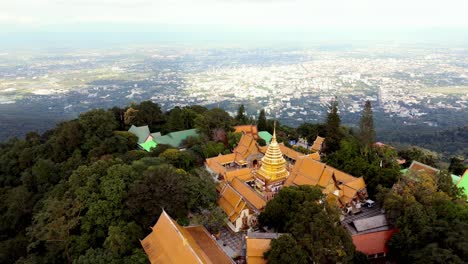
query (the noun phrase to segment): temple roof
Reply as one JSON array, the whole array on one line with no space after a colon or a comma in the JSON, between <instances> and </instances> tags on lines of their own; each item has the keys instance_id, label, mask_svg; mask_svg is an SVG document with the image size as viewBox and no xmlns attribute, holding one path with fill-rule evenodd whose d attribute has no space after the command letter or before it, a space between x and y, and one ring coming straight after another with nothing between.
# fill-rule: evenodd
<instances>
[{"instance_id":1,"label":"temple roof","mask_svg":"<svg viewBox=\"0 0 468 264\"><path fill-rule=\"evenodd\" d=\"M286 169L286 161L284 158L279 145L276 139L276 132L274 131L272 139L270 144L269 144L264 156L262 159L262 163L260 168L257 172L257 175L267 180L268 181L272 181L284 179L289 175L288 171Z\"/></svg>"},{"instance_id":2,"label":"temple roof","mask_svg":"<svg viewBox=\"0 0 468 264\"><path fill-rule=\"evenodd\" d=\"M263 258L263 254L267 251L268 251L270 247L271 239L250 238L248 235L246 238L246 253L247 263L250 264L265 264L268 262Z\"/></svg>"},{"instance_id":3,"label":"temple roof","mask_svg":"<svg viewBox=\"0 0 468 264\"><path fill-rule=\"evenodd\" d=\"M284 186L299 185L309 185L322 187L324 194L335 196L343 205L351 201L357 194L357 192L365 188L365 183L362 177L357 178L318 161L313 159L311 156L301 156L296 162L289 176L285 182Z\"/></svg>"},{"instance_id":4,"label":"temple roof","mask_svg":"<svg viewBox=\"0 0 468 264\"><path fill-rule=\"evenodd\" d=\"M258 193L244 182L242 181L238 178L234 178L231 183L232 188L240 194L248 203L251 207L254 207L252 209L260 210L264 208L266 206L266 202L265 198Z\"/></svg>"},{"instance_id":5,"label":"temple roof","mask_svg":"<svg viewBox=\"0 0 468 264\"><path fill-rule=\"evenodd\" d=\"M235 129L234 133L243 133L251 136L255 139L257 139L259 138L257 126L255 125L238 125L240 126L235 126L234 129Z\"/></svg>"},{"instance_id":6,"label":"temple roof","mask_svg":"<svg viewBox=\"0 0 468 264\"><path fill-rule=\"evenodd\" d=\"M175 222L164 210L153 228L151 233L141 241L143 248L152 264L159 263L163 264L182 263L205 263L209 264L222 263L234 263L224 252L218 244L213 239L203 226L182 227Z\"/></svg>"},{"instance_id":7,"label":"temple roof","mask_svg":"<svg viewBox=\"0 0 468 264\"><path fill-rule=\"evenodd\" d=\"M325 138L318 136L317 136L311 148L312 150L317 151L321 151L322 149L323 143L325 139Z\"/></svg>"},{"instance_id":8,"label":"temple roof","mask_svg":"<svg viewBox=\"0 0 468 264\"><path fill-rule=\"evenodd\" d=\"M246 206L246 202L243 199L241 195L237 192L228 184L226 184L220 193L220 197L218 201L219 205L228 216L230 221L232 222L236 220L240 214L242 210L244 210Z\"/></svg>"}]
</instances>

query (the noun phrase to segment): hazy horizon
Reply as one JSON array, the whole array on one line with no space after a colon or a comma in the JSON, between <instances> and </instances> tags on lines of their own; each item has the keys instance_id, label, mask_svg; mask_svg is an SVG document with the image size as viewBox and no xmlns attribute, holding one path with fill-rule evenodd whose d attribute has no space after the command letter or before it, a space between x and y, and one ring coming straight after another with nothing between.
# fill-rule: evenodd
<instances>
[{"instance_id":1,"label":"hazy horizon","mask_svg":"<svg viewBox=\"0 0 468 264\"><path fill-rule=\"evenodd\" d=\"M31 47L92 46L133 44L175 43L213 45L258 45L363 44L421 44L462 46L468 44L468 2L460 0L432 1L415 0L411 1L400 0L388 2L365 0L346 1L262 0L247 1L213 0L202 0L194 2L186 0L139 0L135 1L119 0L103 0L99 1L81 0L17 0L0 3L0 47Z\"/></svg>"}]
</instances>

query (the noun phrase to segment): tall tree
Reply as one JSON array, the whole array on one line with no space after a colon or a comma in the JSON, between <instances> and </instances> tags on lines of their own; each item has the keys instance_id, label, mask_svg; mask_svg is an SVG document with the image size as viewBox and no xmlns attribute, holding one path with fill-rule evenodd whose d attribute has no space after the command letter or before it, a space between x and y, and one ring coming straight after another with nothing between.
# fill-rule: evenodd
<instances>
[{"instance_id":1,"label":"tall tree","mask_svg":"<svg viewBox=\"0 0 468 264\"><path fill-rule=\"evenodd\" d=\"M374 143L376 139L374 138L376 137L375 132L373 118L373 113L371 103L368 99L365 103L365 105L361 118L360 123L359 138L362 145L367 149Z\"/></svg>"},{"instance_id":2,"label":"tall tree","mask_svg":"<svg viewBox=\"0 0 468 264\"><path fill-rule=\"evenodd\" d=\"M267 126L267 121L264 108L262 109L259 114L259 115L258 119L257 124L258 131L266 131L268 127Z\"/></svg>"},{"instance_id":3,"label":"tall tree","mask_svg":"<svg viewBox=\"0 0 468 264\"><path fill-rule=\"evenodd\" d=\"M272 242L272 247L267 251L265 255L269 263L282 263L291 259L289 255L293 253L298 259L297 263L352 263L354 257L355 249L350 236L344 227L340 225L339 218L339 214L334 205L330 205L326 202L320 189L316 187L308 186L300 186L298 187L286 187L280 190L279 194L272 200L268 202L264 211L259 215L259 220L262 225L266 225L270 227L274 227L277 231L292 234L285 237L280 237L276 242ZM288 250L282 250L283 247Z\"/></svg>"},{"instance_id":4,"label":"tall tree","mask_svg":"<svg viewBox=\"0 0 468 264\"><path fill-rule=\"evenodd\" d=\"M450 164L448 169L449 171L450 172L456 175L462 175L467 168L465 167L463 163L463 159L458 157L452 157L450 160Z\"/></svg>"},{"instance_id":5,"label":"tall tree","mask_svg":"<svg viewBox=\"0 0 468 264\"><path fill-rule=\"evenodd\" d=\"M248 124L248 118L245 113L245 108L243 104L241 104L238 109L237 114L235 118L235 120L238 125L243 125Z\"/></svg>"},{"instance_id":6,"label":"tall tree","mask_svg":"<svg viewBox=\"0 0 468 264\"><path fill-rule=\"evenodd\" d=\"M326 124L326 132L325 147L324 152L328 154L338 150L340 146L340 141L342 138L342 134L340 128L341 120L338 113L338 103L336 99L331 102L329 108L329 112L327 116Z\"/></svg>"}]
</instances>

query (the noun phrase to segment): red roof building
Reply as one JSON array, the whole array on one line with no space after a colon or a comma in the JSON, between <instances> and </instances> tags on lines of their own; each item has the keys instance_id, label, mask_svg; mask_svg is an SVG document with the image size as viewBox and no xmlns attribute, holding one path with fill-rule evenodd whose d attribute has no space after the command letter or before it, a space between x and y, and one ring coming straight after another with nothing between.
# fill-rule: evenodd
<instances>
[{"instance_id":1,"label":"red roof building","mask_svg":"<svg viewBox=\"0 0 468 264\"><path fill-rule=\"evenodd\" d=\"M375 257L383 257L388 253L388 249L386 245L388 241L396 231L395 227L394 229L389 230L369 233L361 234L357 234L352 236L353 243L358 251L360 251L372 258Z\"/></svg>"}]
</instances>

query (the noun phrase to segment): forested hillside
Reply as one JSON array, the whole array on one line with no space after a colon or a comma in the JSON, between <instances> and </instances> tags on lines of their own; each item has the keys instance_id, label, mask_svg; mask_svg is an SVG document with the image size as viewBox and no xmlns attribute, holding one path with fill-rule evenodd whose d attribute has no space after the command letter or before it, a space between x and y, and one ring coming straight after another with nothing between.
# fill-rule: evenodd
<instances>
[{"instance_id":1,"label":"forested hillside","mask_svg":"<svg viewBox=\"0 0 468 264\"><path fill-rule=\"evenodd\" d=\"M163 112L158 105L151 102L143 102L125 108L99 109L83 113L76 119L65 122L41 135L34 132L28 133L25 139L12 139L0 145L0 263L148 263L139 241L149 233L163 209L181 224L204 224L210 232L216 232L223 224L224 215L216 205L217 196L215 183L203 167L204 159L228 152L238 143L239 135L232 132L232 125L257 123L260 130L273 130L273 120L267 120L263 110L257 120L247 118L242 106L234 119L226 111L216 108L209 110L200 106L191 106ZM303 124L297 129L277 124L278 141L284 142L304 136L310 141L318 135L326 137L323 160L331 165L357 177L364 176L370 197L379 197L390 212L395 225L404 232L392 242L392 252L402 260L413 260L419 256L436 259L435 254L444 254L446 260L467 261L463 245L467 243L465 234L468 208L464 202L460 202L461 194L446 177L439 179L429 179L430 191L419 188L409 193L416 198L392 192L390 188L400 180L400 167L395 161L398 155L394 148L376 148L370 104L364 113L357 133L341 125L336 105L332 105L325 124ZM327 240L311 230L299 231L309 220L303 217L308 215L318 223L325 219L338 220L338 213L327 204L305 210L286 210L286 220L276 228L292 233L277 245L292 243L299 249L298 253L307 259L352 262L354 253L349 237L341 228L334 229L334 246L347 245L339 258L325 250L318 252L303 241L312 238L325 244ZM130 125L148 125L152 132L160 131L164 133L186 129L196 128L200 135L183 141L183 152L160 144L150 152L137 149L137 137L127 131ZM315 203L320 195L314 190L303 189L282 194L303 197L296 205ZM269 254L271 261L283 259L278 254L277 246ZM270 223L269 209L276 205L268 205L261 222ZM278 208L290 205L274 200ZM413 207L398 208L397 203L407 204ZM424 217L424 222L415 224L420 215ZM444 239L444 244L436 244L439 238ZM440 230L431 236L428 230ZM448 252L456 242L456 251ZM408 183L401 188L413 188ZM444 207L447 211L432 211ZM324 225L323 230L333 227ZM433 247L439 251L429 252Z\"/></svg>"}]
</instances>

